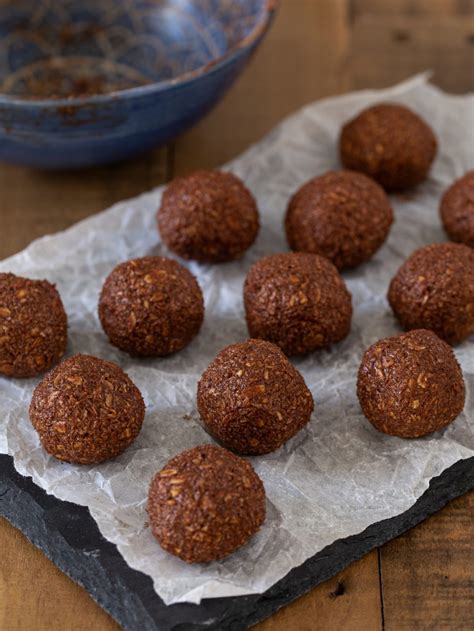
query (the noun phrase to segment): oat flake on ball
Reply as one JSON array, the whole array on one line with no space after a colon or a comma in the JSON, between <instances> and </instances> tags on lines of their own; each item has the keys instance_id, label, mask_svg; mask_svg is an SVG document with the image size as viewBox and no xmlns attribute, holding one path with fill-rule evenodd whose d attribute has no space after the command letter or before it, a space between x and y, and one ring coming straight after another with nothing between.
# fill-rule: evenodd
<instances>
[{"instance_id":1,"label":"oat flake on ball","mask_svg":"<svg viewBox=\"0 0 474 631\"><path fill-rule=\"evenodd\" d=\"M440 212L444 228L450 239L456 242L460 242L474 248L474 170L468 172L462 177L454 182L444 193L441 201Z\"/></svg>"},{"instance_id":2,"label":"oat flake on ball","mask_svg":"<svg viewBox=\"0 0 474 631\"><path fill-rule=\"evenodd\" d=\"M174 179L164 191L157 217L159 231L165 244L180 257L210 263L225 262L240 258L256 239L259 229L259 215L254 197L239 178L233 174L215 170L200 170L190 175Z\"/></svg>"},{"instance_id":3,"label":"oat flake on ball","mask_svg":"<svg viewBox=\"0 0 474 631\"><path fill-rule=\"evenodd\" d=\"M294 252L267 256L257 261L248 272L244 286L244 302L248 329L251 337L267 340L277 345L288 355L305 354L331 345L345 338L350 330L352 311L351 295L335 266L327 259L319 255Z\"/></svg>"},{"instance_id":4,"label":"oat flake on ball","mask_svg":"<svg viewBox=\"0 0 474 631\"><path fill-rule=\"evenodd\" d=\"M42 445L48 453L63 461L80 464L95 464L119 455L132 444L139 433L144 419L145 407L140 391L121 368L114 363L86 355L76 355L64 361L46 375L34 390L29 410L30 419L40 438Z\"/></svg>"},{"instance_id":5,"label":"oat flake on ball","mask_svg":"<svg viewBox=\"0 0 474 631\"><path fill-rule=\"evenodd\" d=\"M423 436L443 428L455 420L464 408L465 388L461 369L450 346L430 330L415 330L408 333L380 340L365 352L358 372L357 393L363 412L370 422L381 432L406 438L413 438Z\"/></svg>"},{"instance_id":6,"label":"oat flake on ball","mask_svg":"<svg viewBox=\"0 0 474 631\"><path fill-rule=\"evenodd\" d=\"M65 353L67 342L67 317L60 297L54 285L45 280L32 280L9 273L0 273L0 374L12 377L32 377L51 368Z\"/></svg>"},{"instance_id":7,"label":"oat flake on ball","mask_svg":"<svg viewBox=\"0 0 474 631\"><path fill-rule=\"evenodd\" d=\"M296 370L277 346L266 341L250 339L244 342L228 346L219 353L203 374L198 384L197 403L199 412L207 430L228 449L243 455L257 455L269 453L279 448L308 423L314 407L313 398L300 373Z\"/></svg>"},{"instance_id":8,"label":"oat flake on ball","mask_svg":"<svg viewBox=\"0 0 474 631\"><path fill-rule=\"evenodd\" d=\"M185 268L175 261L164 257L154 257L150 256L125 262L117 266L107 278L102 289L99 304L99 315L102 325L112 344L133 356L166 356L182 349L189 344L199 331L204 317L204 307L202 293L194 276Z\"/></svg>"},{"instance_id":9,"label":"oat flake on ball","mask_svg":"<svg viewBox=\"0 0 474 631\"><path fill-rule=\"evenodd\" d=\"M405 106L393 103L380 103L364 110L342 127L339 145L342 164L349 169L362 172L376 180L388 191L400 191L410 189L423 181L427 176L437 151L437 140L432 130L422 118Z\"/></svg>"},{"instance_id":10,"label":"oat flake on ball","mask_svg":"<svg viewBox=\"0 0 474 631\"><path fill-rule=\"evenodd\" d=\"M438 243L421 248L415 251L399 269L389 286L388 299L394 313L405 330L424 328L432 330L440 337L450 344L456 344L461 342L474 332L474 250L465 245L452 243Z\"/></svg>"},{"instance_id":11,"label":"oat flake on ball","mask_svg":"<svg viewBox=\"0 0 474 631\"><path fill-rule=\"evenodd\" d=\"M320 254L330 259L339 270L353 268L370 259L386 240L393 220L393 212L388 198L384 190L373 180L360 173L349 171L331 171L308 181L294 194L289 203L285 221L286 234L291 250Z\"/></svg>"},{"instance_id":12,"label":"oat flake on ball","mask_svg":"<svg viewBox=\"0 0 474 631\"><path fill-rule=\"evenodd\" d=\"M148 500L148 511L152 532L165 550L187 562L208 562L224 558L246 543L259 530L265 519L265 492L262 482L249 462L219 447L212 445L203 445L181 453L173 458L154 477L150 486Z\"/></svg>"}]
</instances>

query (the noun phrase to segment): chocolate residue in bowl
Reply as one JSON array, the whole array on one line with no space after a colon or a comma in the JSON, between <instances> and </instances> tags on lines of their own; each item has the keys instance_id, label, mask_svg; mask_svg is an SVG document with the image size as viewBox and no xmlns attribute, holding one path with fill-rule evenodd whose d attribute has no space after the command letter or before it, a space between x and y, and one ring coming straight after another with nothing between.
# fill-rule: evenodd
<instances>
[{"instance_id":1,"label":"chocolate residue in bowl","mask_svg":"<svg viewBox=\"0 0 474 631\"><path fill-rule=\"evenodd\" d=\"M9 90L7 81L6 90L10 95L30 100L76 98L106 94L147 84L152 82L130 68L126 73L122 67L120 72L115 68L113 72L100 67L106 64L100 59L87 61L64 57L47 59L42 64L42 68L34 74L27 74L19 79Z\"/></svg>"}]
</instances>

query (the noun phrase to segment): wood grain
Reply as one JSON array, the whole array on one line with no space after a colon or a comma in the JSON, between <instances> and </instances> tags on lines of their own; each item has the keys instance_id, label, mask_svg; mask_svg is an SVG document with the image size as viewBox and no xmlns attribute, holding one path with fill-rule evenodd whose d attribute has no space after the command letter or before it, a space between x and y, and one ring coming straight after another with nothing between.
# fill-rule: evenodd
<instances>
[{"instance_id":1,"label":"wood grain","mask_svg":"<svg viewBox=\"0 0 474 631\"><path fill-rule=\"evenodd\" d=\"M59 570L34 546L17 530L4 519L0 518L0 630L5 631L97 631L118 631L119 627L106 612L93 602L88 593Z\"/></svg>"},{"instance_id":2,"label":"wood grain","mask_svg":"<svg viewBox=\"0 0 474 631\"><path fill-rule=\"evenodd\" d=\"M377 551L375 550L362 559L352 564L336 576L320 585L291 605L281 610L271 618L253 627L253 631L362 631L382 630L382 616Z\"/></svg>"},{"instance_id":3,"label":"wood grain","mask_svg":"<svg viewBox=\"0 0 474 631\"><path fill-rule=\"evenodd\" d=\"M416 631L429 629L447 631L471 631L474 627L474 491L455 500L446 508L403 536L381 547L381 566L385 627L385 631Z\"/></svg>"},{"instance_id":4,"label":"wood grain","mask_svg":"<svg viewBox=\"0 0 474 631\"><path fill-rule=\"evenodd\" d=\"M314 99L363 87L384 87L428 66L435 70L435 82L458 93L473 89L474 0L284 0L269 36L243 76L211 115L168 149L158 150L132 162L76 173L47 173L0 165L0 259L19 250L40 235L59 230L117 201L140 193L179 173L184 173L201 166L215 166L231 158L269 131L283 116ZM474 492L461 498L417 528L362 559L260 625L259 631L280 631L395 631L472 628L474 593L472 571L474 565L472 541ZM4 520L0 522L0 629L8 631L73 631L85 629L111 631L119 628L80 587L74 584Z\"/></svg>"},{"instance_id":5,"label":"wood grain","mask_svg":"<svg viewBox=\"0 0 474 631\"><path fill-rule=\"evenodd\" d=\"M449 16L462 14L467 16L471 16L474 10L474 0L350 0L351 12L360 14L399 15L411 16L424 15Z\"/></svg>"},{"instance_id":6,"label":"wood grain","mask_svg":"<svg viewBox=\"0 0 474 631\"><path fill-rule=\"evenodd\" d=\"M368 13L353 14L351 47L354 52L350 61L353 86L357 88L385 87L405 79L409 76L424 71L431 71L434 82L448 92L465 92L467 87L473 85L474 37L474 21L463 14L416 14L410 15Z\"/></svg>"},{"instance_id":7,"label":"wood grain","mask_svg":"<svg viewBox=\"0 0 474 631\"><path fill-rule=\"evenodd\" d=\"M139 194L169 179L168 149L158 149L141 158L128 162L75 172L49 172L2 164L0 168L0 215L1 219L0 260L22 249L34 239L46 234L59 231L119 201Z\"/></svg>"}]
</instances>

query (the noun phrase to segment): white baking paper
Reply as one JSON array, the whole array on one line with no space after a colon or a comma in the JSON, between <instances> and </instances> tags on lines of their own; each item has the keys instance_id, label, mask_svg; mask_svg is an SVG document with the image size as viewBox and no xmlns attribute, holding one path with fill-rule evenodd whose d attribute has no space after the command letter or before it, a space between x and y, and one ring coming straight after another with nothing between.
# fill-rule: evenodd
<instances>
[{"instance_id":1,"label":"white baking paper","mask_svg":"<svg viewBox=\"0 0 474 631\"><path fill-rule=\"evenodd\" d=\"M474 415L472 396L474 381L474 339L454 349L466 376L467 396L464 413L448 428L423 439L403 440L378 433L362 415L356 396L356 373L364 349L377 340L400 331L385 300L388 282L404 259L417 247L445 239L438 216L439 197L444 188L474 165L474 96L449 96L429 84L425 74L387 90L359 92L314 103L287 119L267 137L227 166L244 180L257 197L263 224L257 243L242 261L223 265L186 264L197 277L205 295L206 317L201 333L186 350L167 359L135 360L111 346L102 331L97 316L98 293L106 276L119 261L150 254L169 254L159 241L154 219L162 188L117 205L58 234L35 241L27 249L0 264L0 270L55 282L69 315L69 355L82 351L119 363L142 391L147 407L145 424L136 442L121 457L98 466L72 466L47 456L28 420L28 403L37 380L0 380L0 450L13 455L17 470L56 497L87 506L104 536L116 545L129 565L152 577L156 591L167 603L262 592L303 561L337 539L359 533L369 525L407 510L428 487L429 480L457 461L474 455ZM261 531L243 548L222 562L190 566L163 551L151 535L146 512L147 487L154 473L179 451L212 441L199 424L195 396L198 378L221 347L247 338L241 294L244 277L251 264L263 255L287 249L281 223L289 195L308 178L339 166L336 141L341 124L361 109L384 99L408 104L432 124L441 145L429 179L413 195L392 197L396 219L387 243L370 262L344 276L353 295L354 315L351 336L333 348L294 362L314 395L316 409L308 426L276 453L251 459L267 492L267 519Z\"/></svg>"}]
</instances>

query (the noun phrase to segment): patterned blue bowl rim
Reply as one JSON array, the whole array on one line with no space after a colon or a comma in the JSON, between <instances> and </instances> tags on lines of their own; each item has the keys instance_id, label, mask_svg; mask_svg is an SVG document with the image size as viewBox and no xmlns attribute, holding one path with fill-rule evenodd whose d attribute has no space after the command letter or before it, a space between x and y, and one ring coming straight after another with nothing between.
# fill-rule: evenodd
<instances>
[{"instance_id":1,"label":"patterned blue bowl rim","mask_svg":"<svg viewBox=\"0 0 474 631\"><path fill-rule=\"evenodd\" d=\"M132 98L176 88L196 81L204 75L213 74L223 67L232 63L248 49L252 47L266 32L279 6L280 0L265 0L263 10L262 19L258 22L250 33L220 57L214 61L189 72L184 73L177 77L121 90L111 91L105 94L69 98L49 99L25 99L0 93L0 106L7 105L27 110L33 110L52 106L56 108L64 106L71 107L80 106L88 104L99 104L109 102L111 98Z\"/></svg>"}]
</instances>

